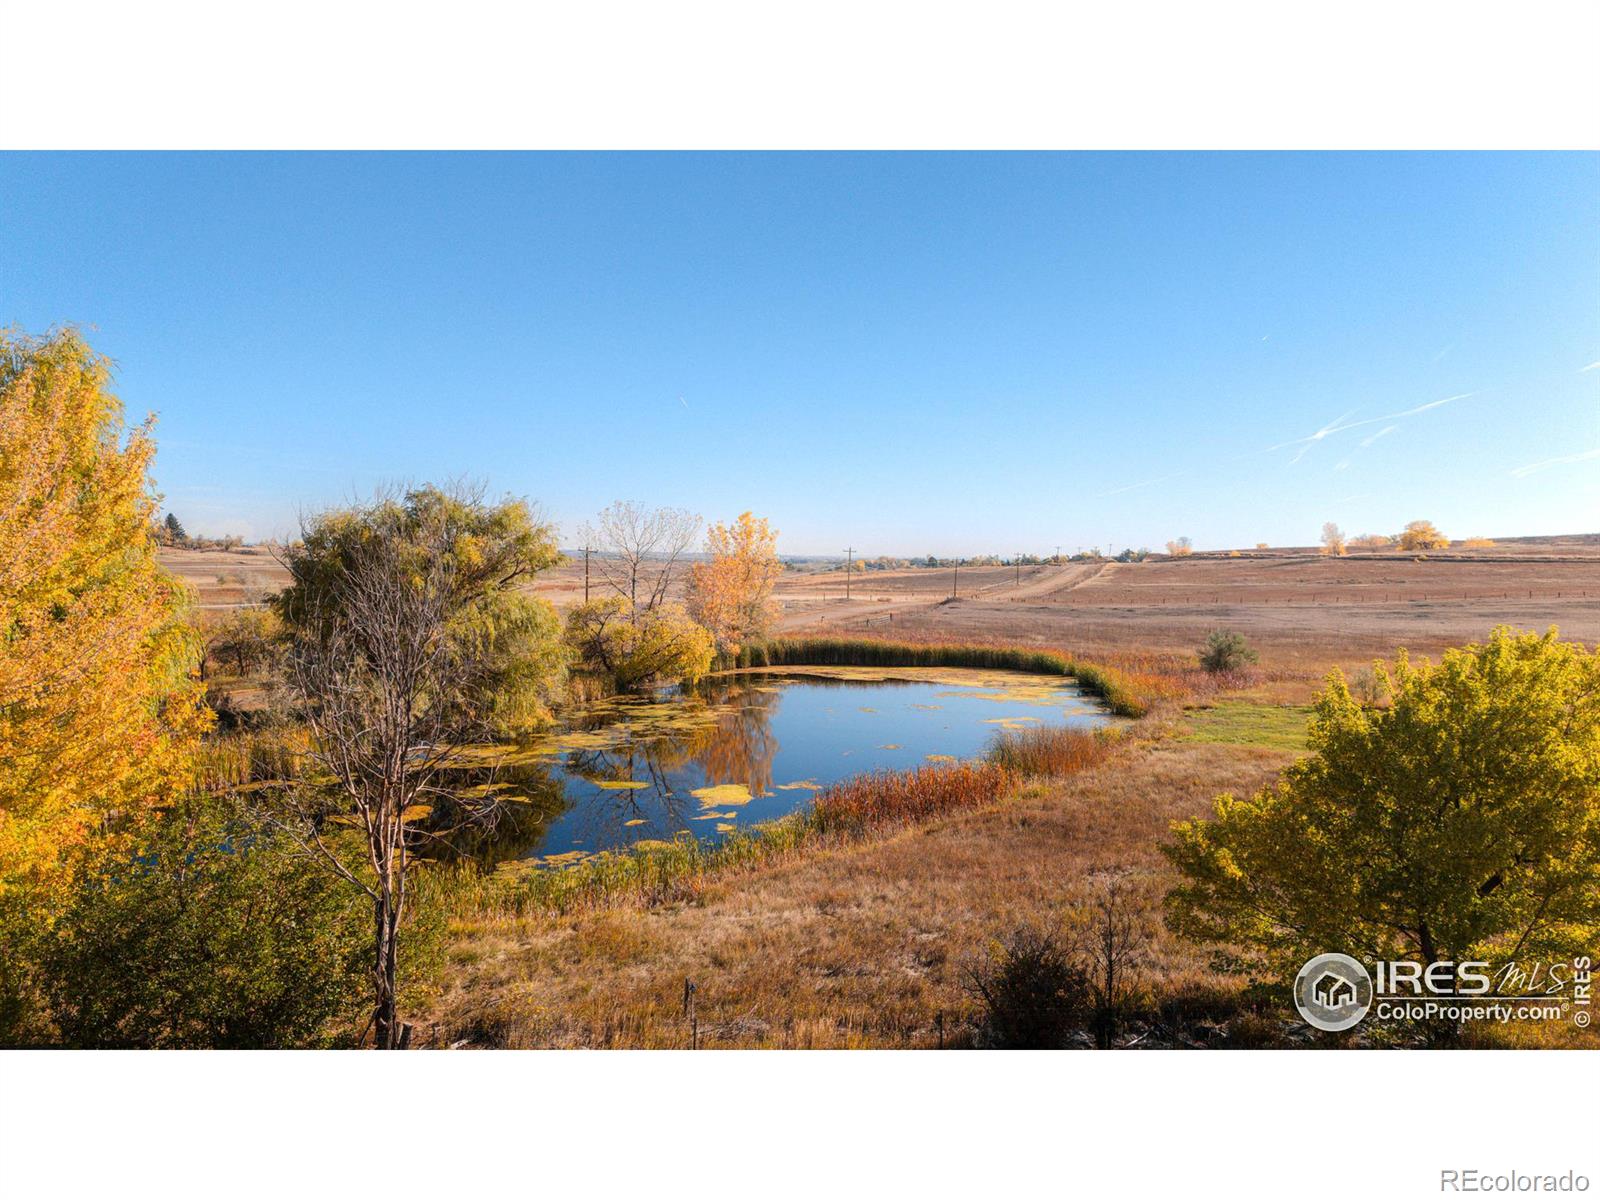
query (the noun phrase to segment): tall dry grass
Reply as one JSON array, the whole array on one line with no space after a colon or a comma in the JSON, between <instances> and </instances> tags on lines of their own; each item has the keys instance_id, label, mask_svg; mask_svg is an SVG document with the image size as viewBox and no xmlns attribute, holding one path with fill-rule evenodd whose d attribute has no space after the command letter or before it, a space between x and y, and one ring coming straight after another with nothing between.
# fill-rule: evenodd
<instances>
[{"instance_id":1,"label":"tall dry grass","mask_svg":"<svg viewBox=\"0 0 1600 1200\"><path fill-rule=\"evenodd\" d=\"M818 794L808 815L810 822L819 834L856 834L887 825L923 821L951 812L997 803L1015 787L1019 777L996 762L983 761L924 767L900 772L881 771L859 776L831 787Z\"/></svg>"},{"instance_id":2,"label":"tall dry grass","mask_svg":"<svg viewBox=\"0 0 1600 1200\"><path fill-rule=\"evenodd\" d=\"M1015 732L1002 730L993 739L987 753L988 761L1020 777L1033 778L1066 776L1100 762L1110 750L1110 737L1092 731L1058 726L1039 726Z\"/></svg>"},{"instance_id":3,"label":"tall dry grass","mask_svg":"<svg viewBox=\"0 0 1600 1200\"><path fill-rule=\"evenodd\" d=\"M264 728L236 730L211 736L200 747L195 760L195 787L202 792L216 792L267 783L284 783L294 780L301 771L310 748L309 732L302 726L269 726Z\"/></svg>"}]
</instances>

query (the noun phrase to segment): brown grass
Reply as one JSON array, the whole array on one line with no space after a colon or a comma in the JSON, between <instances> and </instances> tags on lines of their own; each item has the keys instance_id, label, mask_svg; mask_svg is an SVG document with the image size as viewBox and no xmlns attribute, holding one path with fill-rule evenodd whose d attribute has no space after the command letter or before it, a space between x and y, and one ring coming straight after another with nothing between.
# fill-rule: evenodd
<instances>
[{"instance_id":1,"label":"brown grass","mask_svg":"<svg viewBox=\"0 0 1600 1200\"><path fill-rule=\"evenodd\" d=\"M1140 741L1128 741L1105 763L1062 782L1028 785L1006 802L903 825L709 883L693 902L554 915L491 915L459 920L452 926L452 972L425 1022L436 1045L682 1047L689 1043L681 1003L684 979L697 983L700 1043L709 1046L926 1046L958 1044L968 1035L971 1004L960 970L998 934L1019 924L1059 925L1090 890L1096 873L1110 866L1129 868L1152 919L1169 871L1156 849L1171 820L1207 811L1216 792L1249 790L1266 782L1291 756L1241 747ZM1190 1019L1224 1019L1238 1007L1239 983L1210 971L1202 951L1157 933L1163 1003Z\"/></svg>"}]
</instances>

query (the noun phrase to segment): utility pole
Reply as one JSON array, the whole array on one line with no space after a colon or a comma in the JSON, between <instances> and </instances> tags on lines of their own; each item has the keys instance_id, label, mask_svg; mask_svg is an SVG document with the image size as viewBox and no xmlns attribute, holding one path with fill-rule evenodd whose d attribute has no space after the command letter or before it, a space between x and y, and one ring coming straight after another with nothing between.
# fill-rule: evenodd
<instances>
[{"instance_id":1,"label":"utility pole","mask_svg":"<svg viewBox=\"0 0 1600 1200\"><path fill-rule=\"evenodd\" d=\"M591 548L586 545L583 549L584 557L584 604L588 605L590 597L590 560Z\"/></svg>"},{"instance_id":2,"label":"utility pole","mask_svg":"<svg viewBox=\"0 0 1600 1200\"><path fill-rule=\"evenodd\" d=\"M1060 565L1061 560L1060 551L1060 544L1055 545L1054 565Z\"/></svg>"},{"instance_id":3,"label":"utility pole","mask_svg":"<svg viewBox=\"0 0 1600 1200\"><path fill-rule=\"evenodd\" d=\"M1015 552L1014 566L1015 570L1015 585L1020 587L1020 569L1022 552Z\"/></svg>"},{"instance_id":4,"label":"utility pole","mask_svg":"<svg viewBox=\"0 0 1600 1200\"><path fill-rule=\"evenodd\" d=\"M850 592L851 576L853 569L853 548L847 548L846 593L846 600L849 601L850 597Z\"/></svg>"},{"instance_id":5,"label":"utility pole","mask_svg":"<svg viewBox=\"0 0 1600 1200\"><path fill-rule=\"evenodd\" d=\"M955 599L958 593L959 573L959 558L954 561L954 571L951 598Z\"/></svg>"}]
</instances>

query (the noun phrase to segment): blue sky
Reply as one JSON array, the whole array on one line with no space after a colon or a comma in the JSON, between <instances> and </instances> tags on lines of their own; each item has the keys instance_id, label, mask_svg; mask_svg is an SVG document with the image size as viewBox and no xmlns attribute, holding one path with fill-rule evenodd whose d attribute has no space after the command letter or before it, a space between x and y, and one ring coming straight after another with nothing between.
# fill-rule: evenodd
<instances>
[{"instance_id":1,"label":"blue sky","mask_svg":"<svg viewBox=\"0 0 1600 1200\"><path fill-rule=\"evenodd\" d=\"M771 517L786 553L978 553L1150 545L1188 534L1199 548L1314 542L1324 519L1360 534L1427 517L1457 537L1600 530L1600 154L1370 154L0 155L0 322L34 330L75 322L118 364L118 388L131 414L159 413L157 483L191 531L262 536L291 531L297 514L392 482L466 476L535 500L568 532L613 498L638 499L728 519L747 508Z\"/></svg>"}]
</instances>

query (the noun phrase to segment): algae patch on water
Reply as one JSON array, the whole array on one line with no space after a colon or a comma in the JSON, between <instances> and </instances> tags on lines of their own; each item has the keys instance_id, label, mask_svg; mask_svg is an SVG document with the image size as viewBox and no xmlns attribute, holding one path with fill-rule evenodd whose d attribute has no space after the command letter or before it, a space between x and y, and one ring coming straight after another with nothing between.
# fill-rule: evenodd
<instances>
[{"instance_id":1,"label":"algae patch on water","mask_svg":"<svg viewBox=\"0 0 1600 1200\"><path fill-rule=\"evenodd\" d=\"M589 852L578 850L574 850L545 856L541 861L547 865L554 866L562 866L572 864L592 856Z\"/></svg>"},{"instance_id":2,"label":"algae patch on water","mask_svg":"<svg viewBox=\"0 0 1600 1200\"><path fill-rule=\"evenodd\" d=\"M702 808L710 808L728 804L739 805L749 803L753 795L747 785L728 783L693 789L690 794L700 801Z\"/></svg>"}]
</instances>

